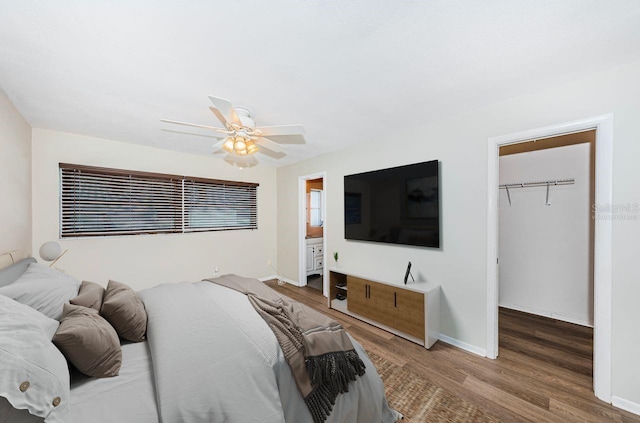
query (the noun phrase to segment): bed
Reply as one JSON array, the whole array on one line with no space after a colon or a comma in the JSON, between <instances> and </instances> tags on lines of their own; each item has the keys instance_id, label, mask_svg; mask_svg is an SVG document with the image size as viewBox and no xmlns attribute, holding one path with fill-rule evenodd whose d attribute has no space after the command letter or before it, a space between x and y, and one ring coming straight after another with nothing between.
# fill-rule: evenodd
<instances>
[{"instance_id":1,"label":"bed","mask_svg":"<svg viewBox=\"0 0 640 423\"><path fill-rule=\"evenodd\" d=\"M314 422L313 418L297 387L296 382L274 333L241 292L206 281L193 283L165 284L138 292L148 317L145 340L141 342L121 341L121 365L117 376L96 378L84 375L71 367L68 398L61 395L65 408L49 406L38 418L27 411L25 405L14 407L5 399L20 393L4 391L0 380L0 422L111 422L134 421L138 423L165 422ZM350 338L366 369L365 373L349 384L348 391L338 395L327 422L395 422L403 417L387 405L383 383L362 347ZM19 282L27 270L39 265L30 257L11 264L0 272L0 297L6 288ZM0 374L6 364L0 361Z\"/></svg>"}]
</instances>

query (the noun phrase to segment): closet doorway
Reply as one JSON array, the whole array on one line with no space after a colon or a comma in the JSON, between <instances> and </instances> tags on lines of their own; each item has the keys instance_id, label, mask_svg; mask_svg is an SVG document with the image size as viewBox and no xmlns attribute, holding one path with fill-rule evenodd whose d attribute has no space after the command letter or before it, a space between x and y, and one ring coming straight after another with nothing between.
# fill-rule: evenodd
<instances>
[{"instance_id":1,"label":"closet doorway","mask_svg":"<svg viewBox=\"0 0 640 423\"><path fill-rule=\"evenodd\" d=\"M325 172L299 177L299 252L299 286L307 286L325 292L325 249L326 242L325 238L326 228L326 205Z\"/></svg>"},{"instance_id":2,"label":"closet doorway","mask_svg":"<svg viewBox=\"0 0 640 423\"><path fill-rule=\"evenodd\" d=\"M593 362L593 294L594 221L592 217L592 206L595 201L595 130L591 130L502 146L499 150L498 250L499 264L499 349L531 359L532 365L545 365L552 371L565 371L592 380Z\"/></svg>"},{"instance_id":3,"label":"closet doorway","mask_svg":"<svg viewBox=\"0 0 640 423\"><path fill-rule=\"evenodd\" d=\"M515 200L512 188L507 195L506 187L500 190L499 185L508 183L499 179L500 147L521 144L535 139L538 143L544 139L595 130L595 165L591 164L591 169L595 168L595 185L593 196L595 204L612 204L612 187L613 115L603 115L577 121L515 133L489 139L488 160L487 268L487 357L495 359L498 355L498 334L499 276L502 270L503 258L498 259L499 243L499 207L510 207L501 202L511 199L512 207ZM593 386L596 397L606 402L611 402L611 299L612 223L610 219L593 219L591 215L591 207L586 212L592 221L593 259L593 357ZM547 191L547 180L539 181L508 181L516 183L521 182L543 182L530 188L520 188L521 191L542 188L541 204L548 209L553 207L556 200L561 201L556 190L573 186L550 186ZM542 283L540 278L534 278L536 282ZM534 270L534 275L542 273ZM556 179L552 176L548 179Z\"/></svg>"}]
</instances>

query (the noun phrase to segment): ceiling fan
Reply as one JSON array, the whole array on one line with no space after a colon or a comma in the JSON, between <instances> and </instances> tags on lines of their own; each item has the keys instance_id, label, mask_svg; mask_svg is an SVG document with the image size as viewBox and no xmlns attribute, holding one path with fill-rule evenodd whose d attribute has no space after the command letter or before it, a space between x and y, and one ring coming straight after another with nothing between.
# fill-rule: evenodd
<instances>
[{"instance_id":1,"label":"ceiling fan","mask_svg":"<svg viewBox=\"0 0 640 423\"><path fill-rule=\"evenodd\" d=\"M284 144L304 143L304 128L300 125L286 125L257 127L248 109L233 106L230 101L212 96L208 96L214 106L209 108L224 127L222 128L165 119L160 119L162 122L212 130L216 132L212 137L223 139L213 145L214 153L227 152L224 161L241 168L254 166L259 163L253 155L258 152L279 159L287 155L283 152L285 148Z\"/></svg>"}]
</instances>

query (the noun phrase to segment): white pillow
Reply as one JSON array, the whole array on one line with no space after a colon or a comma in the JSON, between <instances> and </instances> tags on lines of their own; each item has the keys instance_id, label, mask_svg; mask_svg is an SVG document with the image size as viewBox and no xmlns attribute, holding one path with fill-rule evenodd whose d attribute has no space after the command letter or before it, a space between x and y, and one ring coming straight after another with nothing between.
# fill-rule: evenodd
<instances>
[{"instance_id":1,"label":"white pillow","mask_svg":"<svg viewBox=\"0 0 640 423\"><path fill-rule=\"evenodd\" d=\"M37 310L43 314L53 319L60 320L63 309L63 305L78 294L80 282L74 278L61 272L36 263L31 263L24 273L12 284L0 288L0 295L6 296L31 307Z\"/></svg>"},{"instance_id":2,"label":"white pillow","mask_svg":"<svg viewBox=\"0 0 640 423\"><path fill-rule=\"evenodd\" d=\"M28 410L30 414L44 418L47 423L64 422L70 406L70 379L66 360L60 351L54 346L49 335L50 325L45 316L41 316L27 305L21 304L8 298L0 296L0 397L5 397L13 407L20 410Z\"/></svg>"},{"instance_id":3,"label":"white pillow","mask_svg":"<svg viewBox=\"0 0 640 423\"><path fill-rule=\"evenodd\" d=\"M48 340L52 340L61 322L50 318L30 307L23 305L12 299L0 294L0 312L5 314L5 310L17 310L16 313L23 315L25 319L37 325L42 331ZM14 304L16 304L21 305L19 307Z\"/></svg>"}]
</instances>

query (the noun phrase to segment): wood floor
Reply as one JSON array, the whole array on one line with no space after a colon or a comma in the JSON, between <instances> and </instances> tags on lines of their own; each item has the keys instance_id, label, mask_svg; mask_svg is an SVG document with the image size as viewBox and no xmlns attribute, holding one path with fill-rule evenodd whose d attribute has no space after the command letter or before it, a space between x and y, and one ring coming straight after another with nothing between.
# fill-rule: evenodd
<instances>
[{"instance_id":1,"label":"wood floor","mask_svg":"<svg viewBox=\"0 0 640 423\"><path fill-rule=\"evenodd\" d=\"M592 392L592 329L505 309L499 310L500 357L495 360L480 357L439 341L429 350L339 312L328 309L326 299L319 290L289 285L279 286L272 280L269 285L283 294L329 315L343 325L353 337L368 350L423 377L506 422L597 422L640 423L640 416L615 408L597 399Z\"/></svg>"}]
</instances>

